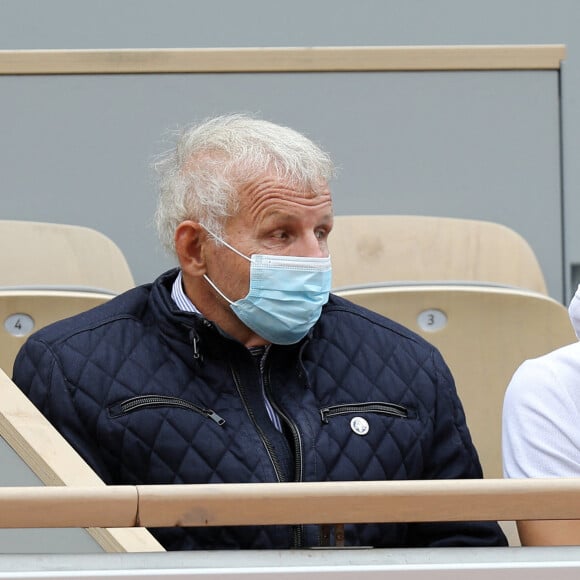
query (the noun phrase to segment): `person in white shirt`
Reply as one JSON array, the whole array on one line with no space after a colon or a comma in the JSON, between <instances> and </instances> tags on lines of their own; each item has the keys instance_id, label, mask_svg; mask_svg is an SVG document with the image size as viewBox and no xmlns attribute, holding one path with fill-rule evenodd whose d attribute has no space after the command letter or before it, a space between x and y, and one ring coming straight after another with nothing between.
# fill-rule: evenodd
<instances>
[{"instance_id":1,"label":"person in white shirt","mask_svg":"<svg viewBox=\"0 0 580 580\"><path fill-rule=\"evenodd\" d=\"M515 478L580 477L580 342L575 342L534 359L526 360L515 372L508 386L505 397L503 411L502 445L504 478ZM523 545L580 545L580 520L555 520L551 521L518 521L518 531ZM580 340L580 285L569 306L569 314L576 335Z\"/></svg>"}]
</instances>

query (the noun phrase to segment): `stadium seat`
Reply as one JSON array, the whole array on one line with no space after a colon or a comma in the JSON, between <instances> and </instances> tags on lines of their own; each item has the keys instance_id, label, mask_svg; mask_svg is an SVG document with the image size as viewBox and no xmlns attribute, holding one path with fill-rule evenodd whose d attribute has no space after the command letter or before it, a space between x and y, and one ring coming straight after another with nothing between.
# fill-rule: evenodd
<instances>
[{"instance_id":1,"label":"stadium seat","mask_svg":"<svg viewBox=\"0 0 580 580\"><path fill-rule=\"evenodd\" d=\"M333 285L336 290L355 286L399 284L409 282L441 282L448 281L517 287L547 294L545 279L535 254L525 239L508 227L493 222L464 219L407 215L345 215L335 217L333 230L329 238L329 246L333 264Z\"/></svg>"}]
</instances>

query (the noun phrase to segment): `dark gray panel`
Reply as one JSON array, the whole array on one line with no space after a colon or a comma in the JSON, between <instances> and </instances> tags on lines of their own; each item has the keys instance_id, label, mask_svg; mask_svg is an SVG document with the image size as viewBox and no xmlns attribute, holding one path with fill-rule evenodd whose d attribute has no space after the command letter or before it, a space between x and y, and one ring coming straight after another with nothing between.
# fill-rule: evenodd
<instances>
[{"instance_id":1,"label":"dark gray panel","mask_svg":"<svg viewBox=\"0 0 580 580\"><path fill-rule=\"evenodd\" d=\"M345 73L53 76L0 77L0 106L3 129L0 135L2 186L0 213L1 217L77 223L94 227L112 237L126 254L138 282L148 281L173 263L159 251L151 221L156 197L148 164L154 155L166 147L161 134L172 128L209 115L233 111L249 111L303 131L331 152L341 171L334 185L336 213L406 213L478 218L507 224L528 239L537 253L547 277L551 295L562 297L558 100L558 73L554 71L499 71L491 72Z\"/></svg>"}]
</instances>

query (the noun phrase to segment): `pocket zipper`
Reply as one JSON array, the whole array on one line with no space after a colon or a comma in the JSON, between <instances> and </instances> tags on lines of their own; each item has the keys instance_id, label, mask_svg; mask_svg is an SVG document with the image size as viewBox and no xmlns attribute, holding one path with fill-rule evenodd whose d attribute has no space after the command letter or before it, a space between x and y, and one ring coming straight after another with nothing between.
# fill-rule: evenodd
<instances>
[{"instance_id":1,"label":"pocket zipper","mask_svg":"<svg viewBox=\"0 0 580 580\"><path fill-rule=\"evenodd\" d=\"M323 423L327 423L330 417L348 414L361 413L374 413L383 414L394 417L405 418L409 418L409 412L407 408L393 403L377 402L370 402L366 403L361 403L343 404L330 406L320 409L320 415Z\"/></svg>"},{"instance_id":2,"label":"pocket zipper","mask_svg":"<svg viewBox=\"0 0 580 580\"><path fill-rule=\"evenodd\" d=\"M201 407L181 398L161 395L144 395L130 398L120 403L112 405L108 408L110 417L114 418L148 407L175 407L190 410L200 414L212 420L216 423L221 426L225 424L225 420L213 410Z\"/></svg>"}]
</instances>

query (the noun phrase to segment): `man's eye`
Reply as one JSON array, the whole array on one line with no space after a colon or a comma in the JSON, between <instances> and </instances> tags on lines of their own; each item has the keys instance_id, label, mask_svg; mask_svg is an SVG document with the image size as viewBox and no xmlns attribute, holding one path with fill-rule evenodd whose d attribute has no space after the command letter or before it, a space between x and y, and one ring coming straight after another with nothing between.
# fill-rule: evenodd
<instances>
[{"instance_id":1,"label":"man's eye","mask_svg":"<svg viewBox=\"0 0 580 580\"><path fill-rule=\"evenodd\" d=\"M327 238L329 232L325 229L319 229L321 230L316 230L315 234L317 238L318 239L322 239L322 240Z\"/></svg>"}]
</instances>

